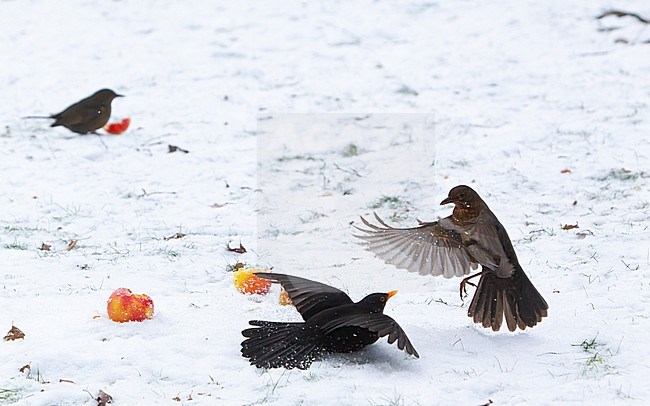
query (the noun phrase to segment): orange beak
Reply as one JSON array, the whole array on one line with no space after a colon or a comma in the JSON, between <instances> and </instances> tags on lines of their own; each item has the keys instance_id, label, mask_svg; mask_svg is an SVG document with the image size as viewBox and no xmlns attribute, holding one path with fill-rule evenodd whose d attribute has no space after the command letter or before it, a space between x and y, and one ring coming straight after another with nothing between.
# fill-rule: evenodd
<instances>
[{"instance_id":1,"label":"orange beak","mask_svg":"<svg viewBox=\"0 0 650 406\"><path fill-rule=\"evenodd\" d=\"M393 296L399 292L396 290L394 290L387 293L387 299L389 299Z\"/></svg>"}]
</instances>

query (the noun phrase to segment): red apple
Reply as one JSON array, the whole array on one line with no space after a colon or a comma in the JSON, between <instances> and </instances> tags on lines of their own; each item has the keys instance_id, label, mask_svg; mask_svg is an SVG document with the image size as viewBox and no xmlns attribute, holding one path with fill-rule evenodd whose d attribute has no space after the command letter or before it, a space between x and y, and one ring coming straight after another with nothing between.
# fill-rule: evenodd
<instances>
[{"instance_id":1,"label":"red apple","mask_svg":"<svg viewBox=\"0 0 650 406\"><path fill-rule=\"evenodd\" d=\"M142 321L153 317L154 307L152 299L147 294L133 294L130 289L124 288L119 288L112 293L107 303L107 310L109 318L116 322Z\"/></svg>"},{"instance_id":2,"label":"red apple","mask_svg":"<svg viewBox=\"0 0 650 406\"><path fill-rule=\"evenodd\" d=\"M111 134L121 134L125 132L128 128L130 124L130 118L126 118L121 121L105 125L104 127L105 131L106 131Z\"/></svg>"},{"instance_id":3,"label":"red apple","mask_svg":"<svg viewBox=\"0 0 650 406\"><path fill-rule=\"evenodd\" d=\"M265 294L269 292L271 285L271 281L255 276L254 273L258 269L240 269L234 273L234 284L238 291L245 294Z\"/></svg>"}]
</instances>

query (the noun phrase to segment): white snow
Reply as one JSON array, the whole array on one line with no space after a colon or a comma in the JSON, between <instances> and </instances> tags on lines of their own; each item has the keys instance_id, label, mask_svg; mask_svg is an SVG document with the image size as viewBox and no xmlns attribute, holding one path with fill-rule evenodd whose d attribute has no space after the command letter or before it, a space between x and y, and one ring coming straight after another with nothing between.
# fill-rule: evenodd
<instances>
[{"instance_id":1,"label":"white snow","mask_svg":"<svg viewBox=\"0 0 650 406\"><path fill-rule=\"evenodd\" d=\"M110 1L0 1L0 192L0 336L16 325L27 335L23 340L0 341L0 402L27 405L94 404L100 389L113 396L114 404L422 405L539 404L649 403L650 259L650 167L649 162L650 26L629 17L594 18L611 7L650 17L647 1L455 1L261 2ZM478 191L506 227L525 271L550 305L549 314L536 328L516 333L487 331L473 324L458 296L458 280L418 276L382 263L355 241L350 223L375 211L392 224L406 226L448 215L450 208L437 206L451 187L466 183ZM305 371L257 370L240 356L241 331L250 319L300 320L294 308L277 306L277 287L266 297L243 296L236 291L226 267L238 260L342 287L356 301L369 293L399 289L384 311L402 325L422 358L414 360L383 340L354 355L331 355ZM113 121L131 116L132 126L124 135L79 136L43 120L24 120L22 116L53 113L105 86L128 96L113 102ZM106 316L106 300L119 286L153 297L155 317L142 323L113 323ZM241 242L249 251L242 255L225 251L228 241ZM190 151L168 153L169 143ZM578 223L579 229L563 230L562 225ZM185 238L165 240L180 231ZM52 251L38 250L46 242Z\"/></svg>"}]
</instances>

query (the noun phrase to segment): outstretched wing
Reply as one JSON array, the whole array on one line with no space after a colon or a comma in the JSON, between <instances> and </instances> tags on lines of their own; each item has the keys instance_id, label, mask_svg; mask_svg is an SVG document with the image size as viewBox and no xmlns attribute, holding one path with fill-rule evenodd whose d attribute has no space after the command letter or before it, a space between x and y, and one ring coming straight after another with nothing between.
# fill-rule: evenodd
<instances>
[{"instance_id":1,"label":"outstretched wing","mask_svg":"<svg viewBox=\"0 0 650 406\"><path fill-rule=\"evenodd\" d=\"M350 315L337 318L327 322L320 329L327 334L339 328L346 327L358 327L367 329L373 332L379 333L379 337L388 336L388 343L391 344L397 341L397 347L401 350L403 350L419 359L419 355L406 334L396 321L387 315L380 313L374 313L372 314Z\"/></svg>"},{"instance_id":2,"label":"outstretched wing","mask_svg":"<svg viewBox=\"0 0 650 406\"><path fill-rule=\"evenodd\" d=\"M463 244L461 235L456 231L444 227L445 221L424 223L418 227L410 228L395 228L386 224L378 215L374 214L380 226L372 224L362 217L362 221L369 229L355 227L366 234L355 236L365 241L367 248L387 263L394 265L399 268L424 275L429 274L436 276L442 275L447 278L469 274L472 269L476 269L479 263L486 265L494 265L494 260L475 244Z\"/></svg>"},{"instance_id":3,"label":"outstretched wing","mask_svg":"<svg viewBox=\"0 0 650 406\"><path fill-rule=\"evenodd\" d=\"M273 281L282 285L294 305L305 321L324 310L341 305L354 303L349 296L341 290L328 285L303 278L284 274L256 272L256 276Z\"/></svg>"}]
</instances>

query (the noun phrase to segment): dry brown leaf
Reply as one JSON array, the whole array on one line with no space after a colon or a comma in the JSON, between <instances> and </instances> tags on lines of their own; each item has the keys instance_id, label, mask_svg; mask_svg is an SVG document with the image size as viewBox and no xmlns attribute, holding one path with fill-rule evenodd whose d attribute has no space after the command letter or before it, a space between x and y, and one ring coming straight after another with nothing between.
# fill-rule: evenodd
<instances>
[{"instance_id":1,"label":"dry brown leaf","mask_svg":"<svg viewBox=\"0 0 650 406\"><path fill-rule=\"evenodd\" d=\"M566 168L564 169L562 169L561 172L563 174L568 173L572 173L572 171L570 169Z\"/></svg>"},{"instance_id":2,"label":"dry brown leaf","mask_svg":"<svg viewBox=\"0 0 650 406\"><path fill-rule=\"evenodd\" d=\"M179 402L181 401L180 397L176 396L177 397L173 397L172 400Z\"/></svg>"},{"instance_id":3,"label":"dry brown leaf","mask_svg":"<svg viewBox=\"0 0 650 406\"><path fill-rule=\"evenodd\" d=\"M31 370L31 368L30 364L27 364L25 365L18 370L22 373L23 373L27 370Z\"/></svg>"},{"instance_id":4,"label":"dry brown leaf","mask_svg":"<svg viewBox=\"0 0 650 406\"><path fill-rule=\"evenodd\" d=\"M186 234L179 232L178 232L173 235L168 237L164 237L165 242L166 241L174 239L178 239L182 238L186 236Z\"/></svg>"},{"instance_id":5,"label":"dry brown leaf","mask_svg":"<svg viewBox=\"0 0 650 406\"><path fill-rule=\"evenodd\" d=\"M246 265L247 264L240 262L238 262L233 265L228 265L226 270L229 272L235 272L245 267Z\"/></svg>"},{"instance_id":6,"label":"dry brown leaf","mask_svg":"<svg viewBox=\"0 0 650 406\"><path fill-rule=\"evenodd\" d=\"M44 243L42 243L42 246L38 249L45 251L50 251L51 249L51 245Z\"/></svg>"},{"instance_id":7,"label":"dry brown leaf","mask_svg":"<svg viewBox=\"0 0 650 406\"><path fill-rule=\"evenodd\" d=\"M71 380L66 379L62 379L62 378L58 381L61 383L70 383L75 384L75 382Z\"/></svg>"},{"instance_id":8,"label":"dry brown leaf","mask_svg":"<svg viewBox=\"0 0 650 406\"><path fill-rule=\"evenodd\" d=\"M74 249L77 243L77 240L72 240L68 245L66 249L68 250L66 251L69 251L73 249L73 247Z\"/></svg>"},{"instance_id":9,"label":"dry brown leaf","mask_svg":"<svg viewBox=\"0 0 650 406\"><path fill-rule=\"evenodd\" d=\"M113 399L111 395L108 394L101 390L99 390L99 392L98 396L96 399L97 403L98 401L98 406L104 406L110 403L112 403Z\"/></svg>"},{"instance_id":10,"label":"dry brown leaf","mask_svg":"<svg viewBox=\"0 0 650 406\"><path fill-rule=\"evenodd\" d=\"M25 335L20 329L15 326L12 326L12 327L4 338L4 341L13 341L19 339L24 339Z\"/></svg>"},{"instance_id":11,"label":"dry brown leaf","mask_svg":"<svg viewBox=\"0 0 650 406\"><path fill-rule=\"evenodd\" d=\"M230 243L232 242L232 241L227 244L227 250L231 252L235 252L241 254L246 253L247 251L243 245L242 245L240 241L239 246L240 247L231 247Z\"/></svg>"},{"instance_id":12,"label":"dry brown leaf","mask_svg":"<svg viewBox=\"0 0 650 406\"><path fill-rule=\"evenodd\" d=\"M564 230L569 230L577 228L579 228L578 223L577 223L573 225L567 224L563 225L562 228Z\"/></svg>"},{"instance_id":13,"label":"dry brown leaf","mask_svg":"<svg viewBox=\"0 0 650 406\"><path fill-rule=\"evenodd\" d=\"M181 148L177 146L169 144L168 146L169 150L169 153L177 152L189 153L189 151Z\"/></svg>"}]
</instances>

